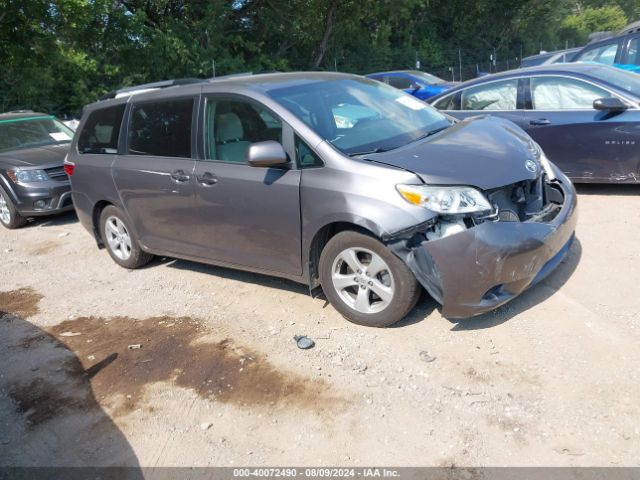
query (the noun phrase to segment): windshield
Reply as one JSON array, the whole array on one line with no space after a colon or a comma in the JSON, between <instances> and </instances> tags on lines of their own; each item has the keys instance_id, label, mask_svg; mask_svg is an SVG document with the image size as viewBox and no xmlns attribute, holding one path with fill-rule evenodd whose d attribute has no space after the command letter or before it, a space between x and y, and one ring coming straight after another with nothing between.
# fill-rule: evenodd
<instances>
[{"instance_id":1,"label":"windshield","mask_svg":"<svg viewBox=\"0 0 640 480\"><path fill-rule=\"evenodd\" d=\"M33 116L34 117L11 118L13 119L0 120L0 152L16 150L70 142L73 136L73 131L58 121L52 116Z\"/></svg>"},{"instance_id":2,"label":"windshield","mask_svg":"<svg viewBox=\"0 0 640 480\"><path fill-rule=\"evenodd\" d=\"M440 84L446 81L434 75L419 71L410 71L411 75L417 78L427 84Z\"/></svg>"},{"instance_id":3,"label":"windshield","mask_svg":"<svg viewBox=\"0 0 640 480\"><path fill-rule=\"evenodd\" d=\"M628 92L639 98L640 96L640 75L622 70L612 67L598 67L593 69L590 73L592 76L610 84L617 88Z\"/></svg>"},{"instance_id":4,"label":"windshield","mask_svg":"<svg viewBox=\"0 0 640 480\"><path fill-rule=\"evenodd\" d=\"M310 127L319 135L347 155L391 150L423 137L434 131L450 126L450 122L446 117L425 103L408 94L382 83L362 78L348 78L282 88L271 90L270 95Z\"/></svg>"}]
</instances>

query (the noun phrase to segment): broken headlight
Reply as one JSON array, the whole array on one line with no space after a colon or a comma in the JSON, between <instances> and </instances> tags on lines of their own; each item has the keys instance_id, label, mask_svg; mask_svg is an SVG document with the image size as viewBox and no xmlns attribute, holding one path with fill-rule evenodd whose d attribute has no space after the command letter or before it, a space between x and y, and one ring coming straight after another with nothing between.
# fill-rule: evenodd
<instances>
[{"instance_id":1,"label":"broken headlight","mask_svg":"<svg viewBox=\"0 0 640 480\"><path fill-rule=\"evenodd\" d=\"M488 200L480 191L475 188L467 186L438 186L416 185L409 185L399 184L397 189L401 196L407 201L412 204L422 206L442 215L451 215L473 213L490 212L492 207Z\"/></svg>"}]
</instances>

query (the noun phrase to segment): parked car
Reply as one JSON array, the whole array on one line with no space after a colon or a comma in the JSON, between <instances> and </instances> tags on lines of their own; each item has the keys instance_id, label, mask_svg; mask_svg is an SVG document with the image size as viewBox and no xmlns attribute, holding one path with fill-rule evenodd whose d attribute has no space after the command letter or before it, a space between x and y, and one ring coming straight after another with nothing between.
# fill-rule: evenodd
<instances>
[{"instance_id":1,"label":"parked car","mask_svg":"<svg viewBox=\"0 0 640 480\"><path fill-rule=\"evenodd\" d=\"M577 62L594 62L612 66L637 73L640 73L640 28L637 23L630 25L615 36L591 43L582 48L575 56L572 61Z\"/></svg>"},{"instance_id":2,"label":"parked car","mask_svg":"<svg viewBox=\"0 0 640 480\"><path fill-rule=\"evenodd\" d=\"M577 48L574 48L541 53L523 58L521 62L521 68L525 68L534 66L555 64L556 63L564 63L572 61L577 52L581 50L581 47Z\"/></svg>"},{"instance_id":3,"label":"parked car","mask_svg":"<svg viewBox=\"0 0 640 480\"><path fill-rule=\"evenodd\" d=\"M440 78L425 72L413 70L381 72L366 75L366 77L380 81L398 89L402 90L418 98L423 100L446 91L457 84L456 82L448 82Z\"/></svg>"},{"instance_id":4,"label":"parked car","mask_svg":"<svg viewBox=\"0 0 640 480\"><path fill-rule=\"evenodd\" d=\"M69 181L63 167L64 158L68 151L73 132L52 116L28 111L19 111L0 114L0 222L5 228L14 229L25 225L29 217L55 214L73 209Z\"/></svg>"},{"instance_id":5,"label":"parked car","mask_svg":"<svg viewBox=\"0 0 640 480\"><path fill-rule=\"evenodd\" d=\"M484 313L510 300L553 270L571 247L576 220L576 194L570 181L546 159L537 145L517 126L495 117L455 122L419 100L384 84L358 76L334 73L282 73L211 80L198 84L168 87L87 105L66 164L71 177L74 203L79 219L118 264L128 269L145 265L155 254L267 273L321 288L334 307L349 320L365 325L387 326L403 318L415 305L423 285L443 307L442 314L453 319Z\"/></svg>"},{"instance_id":6,"label":"parked car","mask_svg":"<svg viewBox=\"0 0 640 480\"><path fill-rule=\"evenodd\" d=\"M510 120L525 130L542 148L549 158L575 182L640 182L640 76L604 65L592 64L560 64L506 72L463 84L445 94L428 100L437 108L459 119L486 113Z\"/></svg>"}]
</instances>

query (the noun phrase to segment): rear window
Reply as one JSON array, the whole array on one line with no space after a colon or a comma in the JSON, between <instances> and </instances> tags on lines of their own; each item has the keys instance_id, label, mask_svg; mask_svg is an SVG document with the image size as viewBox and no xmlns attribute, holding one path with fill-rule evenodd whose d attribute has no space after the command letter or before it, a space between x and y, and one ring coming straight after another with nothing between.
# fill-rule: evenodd
<instances>
[{"instance_id":1,"label":"rear window","mask_svg":"<svg viewBox=\"0 0 640 480\"><path fill-rule=\"evenodd\" d=\"M128 153L132 155L143 155L191 158L191 129L194 98L184 98L153 102L147 102L134 105L129 125L128 140Z\"/></svg>"},{"instance_id":2,"label":"rear window","mask_svg":"<svg viewBox=\"0 0 640 480\"><path fill-rule=\"evenodd\" d=\"M125 108L125 104L115 106L97 110L90 113L88 119L83 127L78 140L78 152L82 154L117 154L119 133Z\"/></svg>"}]
</instances>

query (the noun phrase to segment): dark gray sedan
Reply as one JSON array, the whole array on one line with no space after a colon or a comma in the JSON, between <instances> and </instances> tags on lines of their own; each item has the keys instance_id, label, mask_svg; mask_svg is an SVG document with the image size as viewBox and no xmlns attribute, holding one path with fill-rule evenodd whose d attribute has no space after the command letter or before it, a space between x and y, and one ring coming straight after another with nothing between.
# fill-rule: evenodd
<instances>
[{"instance_id":1,"label":"dark gray sedan","mask_svg":"<svg viewBox=\"0 0 640 480\"><path fill-rule=\"evenodd\" d=\"M52 116L30 112L13 112L0 115L0 223L5 227L11 229L23 226L29 217L54 214L73 209L69 179L64 170L63 162L68 151L73 132Z\"/></svg>"},{"instance_id":2,"label":"dark gray sedan","mask_svg":"<svg viewBox=\"0 0 640 480\"><path fill-rule=\"evenodd\" d=\"M560 64L511 71L467 82L449 91L428 100L435 107L459 119L485 114L489 114L505 118L520 126L540 145L547 156L575 182L607 183L612 182L640 183L640 76L608 66L595 64Z\"/></svg>"}]
</instances>

